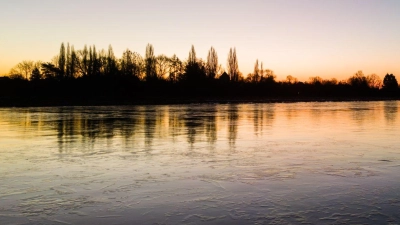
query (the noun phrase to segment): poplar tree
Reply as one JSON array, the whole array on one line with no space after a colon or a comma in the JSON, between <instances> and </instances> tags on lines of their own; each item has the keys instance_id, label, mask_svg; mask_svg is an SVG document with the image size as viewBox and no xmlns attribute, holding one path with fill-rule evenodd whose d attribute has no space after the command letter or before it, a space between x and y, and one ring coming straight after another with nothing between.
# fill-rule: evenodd
<instances>
[{"instance_id":1,"label":"poplar tree","mask_svg":"<svg viewBox=\"0 0 400 225\"><path fill-rule=\"evenodd\" d=\"M121 71L122 75L129 76L133 75L134 66L133 63L133 53L128 49L126 49L123 53L123 55L121 61Z\"/></svg>"},{"instance_id":2,"label":"poplar tree","mask_svg":"<svg viewBox=\"0 0 400 225\"><path fill-rule=\"evenodd\" d=\"M207 60L206 69L207 73L207 77L211 79L213 79L216 77L218 66L218 57L216 52L214 48L212 47L211 47L208 53Z\"/></svg>"},{"instance_id":3,"label":"poplar tree","mask_svg":"<svg viewBox=\"0 0 400 225\"><path fill-rule=\"evenodd\" d=\"M190 52L189 50L189 55L187 64L185 68L185 74L184 76L186 80L190 83L194 85L201 86L206 77L206 67L203 61L197 59L196 54L196 52L194 46L192 45Z\"/></svg>"},{"instance_id":4,"label":"poplar tree","mask_svg":"<svg viewBox=\"0 0 400 225\"><path fill-rule=\"evenodd\" d=\"M99 75L100 71L100 61L98 56L97 53L95 45L93 45L92 56L92 75Z\"/></svg>"},{"instance_id":5,"label":"poplar tree","mask_svg":"<svg viewBox=\"0 0 400 225\"><path fill-rule=\"evenodd\" d=\"M65 74L66 57L66 53L64 43L62 43L60 49L60 53L58 59L58 65L60 73L59 75L61 79L62 78L63 78Z\"/></svg>"},{"instance_id":6,"label":"poplar tree","mask_svg":"<svg viewBox=\"0 0 400 225\"><path fill-rule=\"evenodd\" d=\"M109 45L106 58L106 62L105 73L108 75L113 75L117 73L118 71L117 62L111 45Z\"/></svg>"},{"instance_id":7,"label":"poplar tree","mask_svg":"<svg viewBox=\"0 0 400 225\"><path fill-rule=\"evenodd\" d=\"M253 81L256 82L260 81L259 80L259 65L258 60L257 58L254 68Z\"/></svg>"},{"instance_id":8,"label":"poplar tree","mask_svg":"<svg viewBox=\"0 0 400 225\"><path fill-rule=\"evenodd\" d=\"M155 60L154 49L152 45L150 44L149 43L146 47L145 60L145 70L146 80L152 80L156 79L156 64Z\"/></svg>"},{"instance_id":9,"label":"poplar tree","mask_svg":"<svg viewBox=\"0 0 400 225\"><path fill-rule=\"evenodd\" d=\"M89 46L89 53L88 68L88 75L90 76L92 75L93 63L93 59L92 48L93 47Z\"/></svg>"},{"instance_id":10,"label":"poplar tree","mask_svg":"<svg viewBox=\"0 0 400 225\"><path fill-rule=\"evenodd\" d=\"M232 81L237 82L239 79L239 73L238 62L236 54L236 48L232 49L231 47L228 56L228 60L227 67L230 78Z\"/></svg>"},{"instance_id":11,"label":"poplar tree","mask_svg":"<svg viewBox=\"0 0 400 225\"><path fill-rule=\"evenodd\" d=\"M89 72L89 52L86 44L84 47L84 48L81 53L82 57L82 61L81 72L83 76L87 76Z\"/></svg>"},{"instance_id":12,"label":"poplar tree","mask_svg":"<svg viewBox=\"0 0 400 225\"><path fill-rule=\"evenodd\" d=\"M194 64L197 62L196 53L194 46L192 44L191 49L189 53L188 61L188 65L189 64L193 65Z\"/></svg>"},{"instance_id":13,"label":"poplar tree","mask_svg":"<svg viewBox=\"0 0 400 225\"><path fill-rule=\"evenodd\" d=\"M69 43L67 43L66 58L66 74L65 74L67 78L70 78L71 76L71 56L70 47Z\"/></svg>"},{"instance_id":14,"label":"poplar tree","mask_svg":"<svg viewBox=\"0 0 400 225\"><path fill-rule=\"evenodd\" d=\"M74 49L74 46L71 46L70 61L69 67L70 77L73 78L75 77L76 69L77 63L78 65L78 58L76 53Z\"/></svg>"}]
</instances>

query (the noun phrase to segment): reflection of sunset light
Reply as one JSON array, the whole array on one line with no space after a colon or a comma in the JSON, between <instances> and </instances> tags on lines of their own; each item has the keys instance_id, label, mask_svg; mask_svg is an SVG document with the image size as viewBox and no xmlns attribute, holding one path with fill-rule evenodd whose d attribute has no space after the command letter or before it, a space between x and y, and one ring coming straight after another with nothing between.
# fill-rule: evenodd
<instances>
[{"instance_id":1,"label":"reflection of sunset light","mask_svg":"<svg viewBox=\"0 0 400 225\"><path fill-rule=\"evenodd\" d=\"M144 140L151 145L159 145L153 139L166 142L171 139L176 143L196 145L208 142L212 145L229 145L236 144L238 140L261 140L282 141L286 139L300 141L306 141L336 139L345 140L360 139L362 135L366 135L363 141L374 140L382 135L379 130L388 125L393 126L397 124L397 102L373 102L367 103L350 102L346 103L302 103L280 104L246 104L232 105L164 106L158 106L123 107L107 108L100 116L80 113L79 109L72 110L73 114L64 114L64 111L55 111L55 114L49 114L27 110L19 110L11 114L4 109L0 120L3 125L1 132L8 135L29 134L25 138L41 137L41 133L58 133L60 143L80 140L86 142L92 139L100 141L104 138L112 137L113 141L132 139L136 146L142 146ZM124 114L119 115L121 109ZM38 133L31 133L32 129ZM106 108L100 108L96 110L103 110ZM67 108L65 112L70 112Z\"/></svg>"},{"instance_id":2,"label":"reflection of sunset light","mask_svg":"<svg viewBox=\"0 0 400 225\"><path fill-rule=\"evenodd\" d=\"M175 219L179 223L196 209L206 212L221 213L221 217L213 218L212 222L229 220L229 213L235 213L239 208L247 223L251 215L258 222L261 214L290 223L287 216L288 209L297 214L320 221L323 216L342 210L344 215L353 210L366 209L362 217L351 217L352 221L362 219L369 221L376 216L379 223L396 214L397 204L386 204L384 214L370 214L376 207L399 197L396 192L399 188L398 157L400 118L398 114L400 105L398 101L380 102L339 102L268 104L212 104L153 106L65 107L30 108L0 108L0 195L1 221L11 224L29 213L29 218L37 222L48 220L68 222L102 220L97 213L111 209L113 222L137 219L147 223L150 219L160 221ZM136 211L141 209L146 212L150 209L161 212L160 217ZM348 216L338 218L335 213L335 221L342 220L349 224ZM39 208L47 212L55 207L49 218ZM113 216L128 211L129 215ZM320 208L332 210L326 212Z\"/></svg>"}]
</instances>

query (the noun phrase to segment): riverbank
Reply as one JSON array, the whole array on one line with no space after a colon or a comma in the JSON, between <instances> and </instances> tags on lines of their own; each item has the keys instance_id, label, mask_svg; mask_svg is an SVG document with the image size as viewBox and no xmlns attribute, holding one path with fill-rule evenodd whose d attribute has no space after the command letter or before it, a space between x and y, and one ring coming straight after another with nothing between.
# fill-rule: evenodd
<instances>
[{"instance_id":1,"label":"riverbank","mask_svg":"<svg viewBox=\"0 0 400 225\"><path fill-rule=\"evenodd\" d=\"M66 98L54 97L44 98L28 97L24 98L18 97L4 97L0 99L0 107L36 107L59 106L97 106L120 105L160 105L193 104L233 104L256 103L282 103L305 102L335 102L358 101L389 101L400 100L400 97L167 97L152 97L127 99L103 97L95 98Z\"/></svg>"}]
</instances>

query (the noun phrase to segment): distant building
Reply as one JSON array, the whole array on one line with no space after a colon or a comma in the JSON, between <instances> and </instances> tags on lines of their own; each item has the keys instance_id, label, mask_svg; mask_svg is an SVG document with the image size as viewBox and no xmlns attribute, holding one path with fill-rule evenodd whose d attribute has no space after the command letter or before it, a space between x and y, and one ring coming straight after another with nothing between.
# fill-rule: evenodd
<instances>
[{"instance_id":1,"label":"distant building","mask_svg":"<svg viewBox=\"0 0 400 225\"><path fill-rule=\"evenodd\" d=\"M220 75L219 79L220 81L226 83L224 82L229 82L230 80L230 76L225 72L221 75Z\"/></svg>"}]
</instances>

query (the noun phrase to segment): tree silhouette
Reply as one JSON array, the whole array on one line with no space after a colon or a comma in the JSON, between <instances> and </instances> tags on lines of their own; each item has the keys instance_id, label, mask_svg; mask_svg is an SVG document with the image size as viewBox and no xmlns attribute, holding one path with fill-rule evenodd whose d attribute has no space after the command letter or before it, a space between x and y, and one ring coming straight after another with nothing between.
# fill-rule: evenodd
<instances>
[{"instance_id":1,"label":"tree silhouette","mask_svg":"<svg viewBox=\"0 0 400 225\"><path fill-rule=\"evenodd\" d=\"M116 59L111 45L109 45L106 58L105 73L107 75L116 75L118 72L118 68L117 61Z\"/></svg>"},{"instance_id":2,"label":"tree silhouette","mask_svg":"<svg viewBox=\"0 0 400 225\"><path fill-rule=\"evenodd\" d=\"M14 74L19 74L25 77L26 80L28 80L34 68L34 63L33 61L29 61L25 60L19 63L12 69L11 73Z\"/></svg>"},{"instance_id":3,"label":"tree silhouette","mask_svg":"<svg viewBox=\"0 0 400 225\"><path fill-rule=\"evenodd\" d=\"M213 47L209 49L206 62L197 57L195 49L192 44L187 61L181 61L175 54L171 57L161 54L156 57L152 44L147 44L145 57L128 49L124 51L121 58L116 58L110 44L107 49L96 50L96 45L86 46L76 52L73 45L62 43L58 54L49 62L45 63L29 61L22 61L12 68L10 72L10 79L0 78L1 95L7 92L9 96L34 96L48 103L45 98L54 97L56 103L74 101L80 104L92 104L89 102L126 103L140 101L148 103L147 98L173 99L187 98L187 96L219 98L230 98L255 96L260 97L307 97L328 98L381 97L399 98L398 83L393 74L387 74L383 80L376 74L365 76L360 70L348 79L338 82L335 78L328 80L317 76L304 83L289 75L282 81L277 81L273 70L265 69L262 62L257 59L254 66L254 72L249 74L246 80L242 79L238 66L238 62L235 48L230 48L228 56L226 73L219 63L217 53ZM144 82L157 81L149 85ZM68 101L63 101L63 97L68 97ZM217 76L219 80L214 80ZM9 98L12 103L13 98Z\"/></svg>"},{"instance_id":4,"label":"tree silhouette","mask_svg":"<svg viewBox=\"0 0 400 225\"><path fill-rule=\"evenodd\" d=\"M388 90L397 90L398 88L398 83L395 76L392 74L386 74L383 81L383 89Z\"/></svg>"},{"instance_id":5,"label":"tree silhouette","mask_svg":"<svg viewBox=\"0 0 400 225\"><path fill-rule=\"evenodd\" d=\"M191 49L189 53L188 62L188 64L192 64L192 65L197 63L197 61L196 52L194 47L192 44Z\"/></svg>"},{"instance_id":6,"label":"tree silhouette","mask_svg":"<svg viewBox=\"0 0 400 225\"><path fill-rule=\"evenodd\" d=\"M134 70L133 73L135 77L139 79L143 79L143 74L145 66L145 62L141 55L139 53L135 52L133 54L133 58L132 58L134 66Z\"/></svg>"},{"instance_id":7,"label":"tree silhouette","mask_svg":"<svg viewBox=\"0 0 400 225\"><path fill-rule=\"evenodd\" d=\"M169 77L169 80L174 83L177 82L180 77L184 74L184 66L182 61L174 54L170 59Z\"/></svg>"},{"instance_id":8,"label":"tree silhouette","mask_svg":"<svg viewBox=\"0 0 400 225\"><path fill-rule=\"evenodd\" d=\"M69 43L67 43L66 56L66 72L65 74L67 78L70 78L71 76L71 65L70 67L71 61L71 51Z\"/></svg>"},{"instance_id":9,"label":"tree silhouette","mask_svg":"<svg viewBox=\"0 0 400 225\"><path fill-rule=\"evenodd\" d=\"M309 79L309 83L315 85L321 85L323 83L323 79L321 77L317 76L315 77L310 77Z\"/></svg>"},{"instance_id":10,"label":"tree silhouette","mask_svg":"<svg viewBox=\"0 0 400 225\"><path fill-rule=\"evenodd\" d=\"M70 78L74 78L76 74L76 72L77 64L79 63L78 59L79 60L75 51L74 46L71 46L71 50L69 64L68 62L67 66L69 69L69 76Z\"/></svg>"},{"instance_id":11,"label":"tree silhouette","mask_svg":"<svg viewBox=\"0 0 400 225\"><path fill-rule=\"evenodd\" d=\"M88 45L85 45L82 51L78 52L80 53L81 63L79 65L81 76L88 76L89 74L89 52L87 46Z\"/></svg>"},{"instance_id":12,"label":"tree silhouette","mask_svg":"<svg viewBox=\"0 0 400 225\"><path fill-rule=\"evenodd\" d=\"M65 73L66 57L66 55L64 43L62 43L60 49L60 51L58 59L59 76L61 76L58 78L63 78L63 77Z\"/></svg>"},{"instance_id":13,"label":"tree silhouette","mask_svg":"<svg viewBox=\"0 0 400 225\"><path fill-rule=\"evenodd\" d=\"M255 83L259 82L260 79L259 78L260 74L259 76L259 66L258 59L257 59L255 64L254 67L253 82L257 82Z\"/></svg>"},{"instance_id":14,"label":"tree silhouette","mask_svg":"<svg viewBox=\"0 0 400 225\"><path fill-rule=\"evenodd\" d=\"M121 61L121 74L125 76L131 76L134 74L135 66L133 62L133 53L128 49L126 49L123 53L123 55Z\"/></svg>"},{"instance_id":15,"label":"tree silhouette","mask_svg":"<svg viewBox=\"0 0 400 225\"><path fill-rule=\"evenodd\" d=\"M204 80L206 76L206 68L205 64L201 61L197 60L196 53L194 46L192 44L191 51L190 49L188 60L185 68L185 72L184 77L187 82L191 84L200 85Z\"/></svg>"},{"instance_id":16,"label":"tree silhouette","mask_svg":"<svg viewBox=\"0 0 400 225\"><path fill-rule=\"evenodd\" d=\"M148 81L151 81L157 79L156 68L156 59L154 53L154 49L152 45L150 44L148 44L146 48L145 59L145 69L146 73L145 73L147 82Z\"/></svg>"},{"instance_id":17,"label":"tree silhouette","mask_svg":"<svg viewBox=\"0 0 400 225\"><path fill-rule=\"evenodd\" d=\"M330 79L324 80L322 80L322 84L325 85L337 85L338 83L337 79L335 78L331 78L333 79L328 80Z\"/></svg>"},{"instance_id":18,"label":"tree silhouette","mask_svg":"<svg viewBox=\"0 0 400 225\"><path fill-rule=\"evenodd\" d=\"M239 80L239 73L238 62L236 54L236 48L233 49L231 48L228 55L228 61L227 66L229 75L231 79L231 81L238 82Z\"/></svg>"},{"instance_id":19,"label":"tree silhouette","mask_svg":"<svg viewBox=\"0 0 400 225\"><path fill-rule=\"evenodd\" d=\"M54 64L50 63L44 63L41 65L42 71L42 73L45 79L53 79L57 77L60 72L59 68L57 68Z\"/></svg>"},{"instance_id":20,"label":"tree silhouette","mask_svg":"<svg viewBox=\"0 0 400 225\"><path fill-rule=\"evenodd\" d=\"M286 78L287 83L292 84L297 83L298 82L297 78L293 77L292 75L288 75Z\"/></svg>"},{"instance_id":21,"label":"tree silhouette","mask_svg":"<svg viewBox=\"0 0 400 225\"><path fill-rule=\"evenodd\" d=\"M89 46L89 55L87 75L90 76L94 75L93 74L93 60L94 62L92 48L93 47Z\"/></svg>"},{"instance_id":22,"label":"tree silhouette","mask_svg":"<svg viewBox=\"0 0 400 225\"><path fill-rule=\"evenodd\" d=\"M100 58L98 56L95 45L93 45L92 50L88 52L91 52L91 57L88 58L91 59L91 64L90 62L91 68L91 74L92 76L96 76L100 74Z\"/></svg>"},{"instance_id":23,"label":"tree silhouette","mask_svg":"<svg viewBox=\"0 0 400 225\"><path fill-rule=\"evenodd\" d=\"M138 79L142 78L143 65L144 63L142 58L138 53L130 51L129 49L126 49L123 54L120 65L121 71L120 71L123 76L132 76ZM110 69L116 72L118 71L116 62L111 58L110 60L109 58L110 64Z\"/></svg>"},{"instance_id":24,"label":"tree silhouette","mask_svg":"<svg viewBox=\"0 0 400 225\"><path fill-rule=\"evenodd\" d=\"M381 79L378 75L374 74L372 74L366 77L368 85L371 88L377 89L381 88L382 84L382 80Z\"/></svg>"},{"instance_id":25,"label":"tree silhouette","mask_svg":"<svg viewBox=\"0 0 400 225\"><path fill-rule=\"evenodd\" d=\"M264 76L262 80L263 83L273 84L276 83L275 79L276 77L273 70L267 69L264 72Z\"/></svg>"},{"instance_id":26,"label":"tree silhouette","mask_svg":"<svg viewBox=\"0 0 400 225\"><path fill-rule=\"evenodd\" d=\"M36 68L32 71L31 76L31 80L32 80L36 81L42 79L42 75L37 67L34 67Z\"/></svg>"},{"instance_id":27,"label":"tree silhouette","mask_svg":"<svg viewBox=\"0 0 400 225\"><path fill-rule=\"evenodd\" d=\"M364 75L362 71L360 70L351 77L350 77L348 81L351 86L359 88L366 88L368 87L368 83L367 79Z\"/></svg>"},{"instance_id":28,"label":"tree silhouette","mask_svg":"<svg viewBox=\"0 0 400 225\"><path fill-rule=\"evenodd\" d=\"M170 67L170 60L167 56L162 54L156 57L156 72L157 78L161 80L166 78L168 71Z\"/></svg>"},{"instance_id":29,"label":"tree silhouette","mask_svg":"<svg viewBox=\"0 0 400 225\"><path fill-rule=\"evenodd\" d=\"M212 47L211 47L208 53L207 60L206 69L207 73L207 77L210 79L215 79L216 75L217 75L218 65L218 57L216 52L214 48Z\"/></svg>"}]
</instances>

